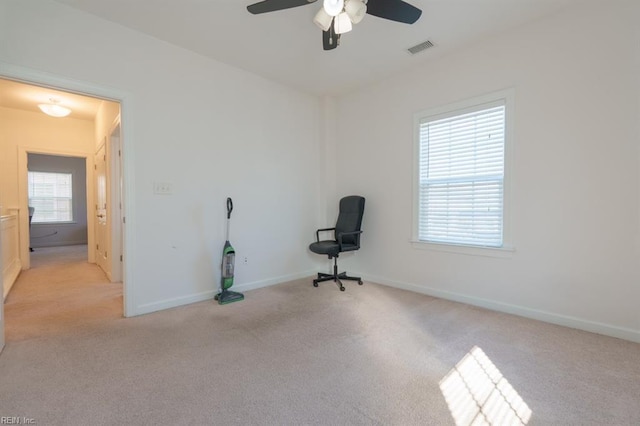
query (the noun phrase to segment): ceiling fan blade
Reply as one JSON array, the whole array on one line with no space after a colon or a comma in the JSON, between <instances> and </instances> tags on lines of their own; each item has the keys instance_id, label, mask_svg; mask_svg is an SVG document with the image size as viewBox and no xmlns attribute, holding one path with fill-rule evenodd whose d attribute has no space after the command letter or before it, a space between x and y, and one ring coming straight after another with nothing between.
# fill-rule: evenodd
<instances>
[{"instance_id":1,"label":"ceiling fan blade","mask_svg":"<svg viewBox=\"0 0 640 426\"><path fill-rule=\"evenodd\" d=\"M253 14L258 14L276 11L301 6L315 2L317 0L265 0L260 2L247 6L248 11Z\"/></svg>"},{"instance_id":2,"label":"ceiling fan blade","mask_svg":"<svg viewBox=\"0 0 640 426\"><path fill-rule=\"evenodd\" d=\"M323 48L325 51L334 49L338 47L340 35L335 33L334 27L335 17L331 23L329 30L323 32Z\"/></svg>"},{"instance_id":3,"label":"ceiling fan blade","mask_svg":"<svg viewBox=\"0 0 640 426\"><path fill-rule=\"evenodd\" d=\"M369 0L367 3L367 13L378 17L403 23L412 24L420 18L422 11L419 9L401 0Z\"/></svg>"}]
</instances>

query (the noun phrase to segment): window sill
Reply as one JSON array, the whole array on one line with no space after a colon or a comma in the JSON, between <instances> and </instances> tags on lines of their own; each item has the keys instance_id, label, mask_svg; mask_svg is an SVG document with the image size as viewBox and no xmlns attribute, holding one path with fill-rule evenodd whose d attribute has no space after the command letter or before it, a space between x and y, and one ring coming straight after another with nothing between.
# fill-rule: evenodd
<instances>
[{"instance_id":1,"label":"window sill","mask_svg":"<svg viewBox=\"0 0 640 426\"><path fill-rule=\"evenodd\" d=\"M437 243L414 240L410 240L411 244L414 248L424 250L430 250L444 252L467 255L501 258L512 258L516 248L511 246L495 247L491 247L471 246L452 244Z\"/></svg>"}]
</instances>

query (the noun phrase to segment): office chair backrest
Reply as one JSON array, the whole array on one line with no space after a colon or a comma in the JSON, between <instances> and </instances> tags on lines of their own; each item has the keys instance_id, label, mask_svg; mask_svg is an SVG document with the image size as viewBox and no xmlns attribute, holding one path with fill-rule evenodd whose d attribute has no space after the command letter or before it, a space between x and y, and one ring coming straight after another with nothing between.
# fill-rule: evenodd
<instances>
[{"instance_id":1,"label":"office chair backrest","mask_svg":"<svg viewBox=\"0 0 640 426\"><path fill-rule=\"evenodd\" d=\"M341 199L339 205L339 213L335 229L335 239L337 240L339 232L349 232L360 231L363 215L365 202L365 198L360 196L346 196ZM343 243L350 245L359 245L359 235L349 235L343 237Z\"/></svg>"}]
</instances>

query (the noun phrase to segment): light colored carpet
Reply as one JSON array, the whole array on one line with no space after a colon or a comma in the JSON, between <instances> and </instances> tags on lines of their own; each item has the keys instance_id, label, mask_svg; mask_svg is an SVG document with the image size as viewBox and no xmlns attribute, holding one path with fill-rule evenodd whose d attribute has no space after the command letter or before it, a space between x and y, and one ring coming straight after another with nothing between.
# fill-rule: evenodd
<instances>
[{"instance_id":1,"label":"light colored carpet","mask_svg":"<svg viewBox=\"0 0 640 426\"><path fill-rule=\"evenodd\" d=\"M70 245L68 246L50 247L36 248L30 255L31 268L34 269L51 266L60 266L64 264L75 263L86 263L88 258L87 245Z\"/></svg>"},{"instance_id":2,"label":"light colored carpet","mask_svg":"<svg viewBox=\"0 0 640 426\"><path fill-rule=\"evenodd\" d=\"M123 310L122 293L122 284L109 282L102 270L94 264L87 263L87 245L38 248L31 254L31 269L21 273L5 301L5 338L9 342L70 332L75 329L92 327L93 323L122 317Z\"/></svg>"},{"instance_id":3,"label":"light colored carpet","mask_svg":"<svg viewBox=\"0 0 640 426\"><path fill-rule=\"evenodd\" d=\"M516 317L373 284L346 283L347 291L342 293L330 282L313 289L310 278L246 292L244 301L223 306L210 301L134 318L112 318L37 339L10 340L0 358L0 416L25 416L43 424L66 425L106 424L192 425L301 425L305 424L424 425L471 424L640 425L640 345L634 343Z\"/></svg>"}]
</instances>

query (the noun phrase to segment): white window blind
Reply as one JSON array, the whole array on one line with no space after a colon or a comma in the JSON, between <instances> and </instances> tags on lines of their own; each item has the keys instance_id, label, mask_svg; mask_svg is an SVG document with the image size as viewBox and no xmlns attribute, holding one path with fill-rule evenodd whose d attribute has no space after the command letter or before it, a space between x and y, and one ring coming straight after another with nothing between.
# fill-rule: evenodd
<instances>
[{"instance_id":1,"label":"white window blind","mask_svg":"<svg viewBox=\"0 0 640 426\"><path fill-rule=\"evenodd\" d=\"M503 243L505 130L505 101L499 101L434 117L422 118L419 122L419 152L418 237L419 241L491 247L501 247Z\"/></svg>"},{"instance_id":2,"label":"white window blind","mask_svg":"<svg viewBox=\"0 0 640 426\"><path fill-rule=\"evenodd\" d=\"M28 177L29 206L34 208L34 212L32 220L35 223L44 223L69 222L73 220L72 207L72 173L66 173L34 172L30 171Z\"/></svg>"}]
</instances>

